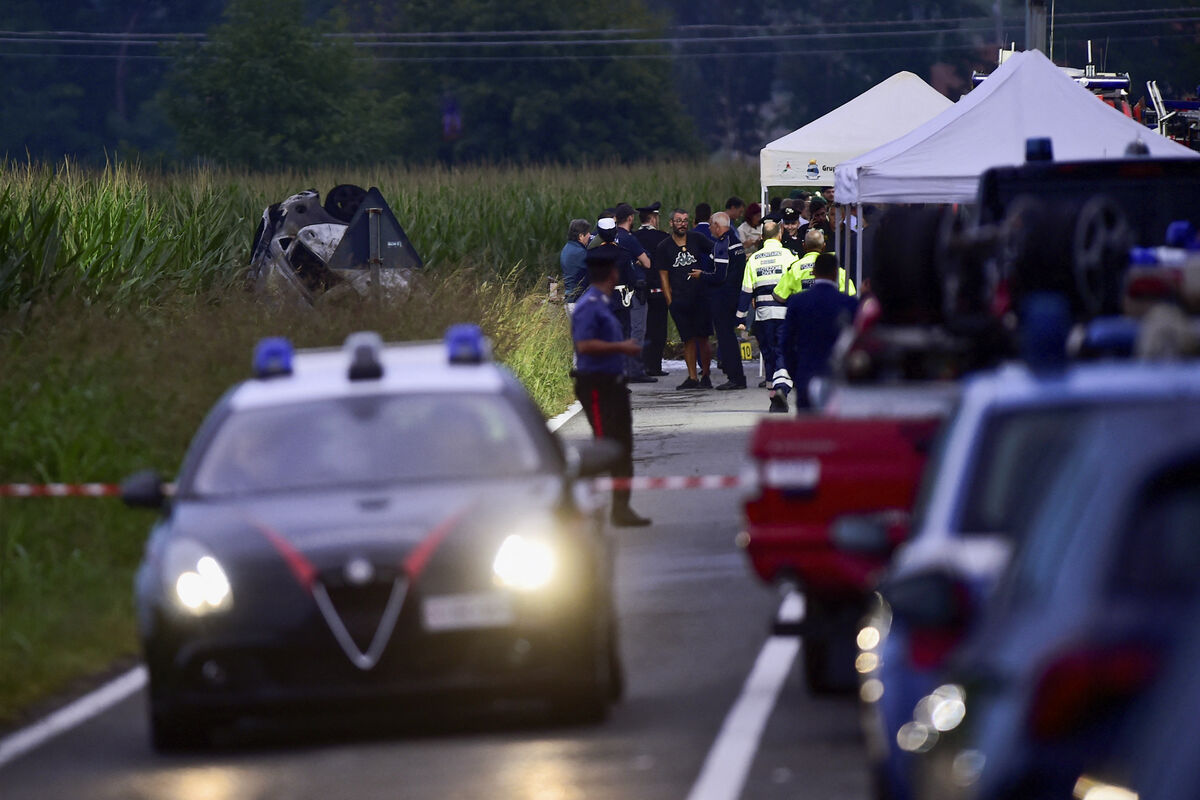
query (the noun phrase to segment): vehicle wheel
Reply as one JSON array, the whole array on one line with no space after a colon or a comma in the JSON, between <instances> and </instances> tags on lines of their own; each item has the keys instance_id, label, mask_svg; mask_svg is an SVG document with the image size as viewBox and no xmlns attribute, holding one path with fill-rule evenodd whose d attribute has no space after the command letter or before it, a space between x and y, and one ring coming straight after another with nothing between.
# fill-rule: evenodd
<instances>
[{"instance_id":1,"label":"vehicle wheel","mask_svg":"<svg viewBox=\"0 0 1200 800\"><path fill-rule=\"evenodd\" d=\"M620 653L619 640L615 618L611 624L608 648L609 672L609 701L613 704L620 702L623 698L625 693L625 673Z\"/></svg>"},{"instance_id":2,"label":"vehicle wheel","mask_svg":"<svg viewBox=\"0 0 1200 800\"><path fill-rule=\"evenodd\" d=\"M343 184L334 187L326 196L324 208L327 213L336 219L344 223L349 224L358 210L366 196L367 191L357 185Z\"/></svg>"},{"instance_id":3,"label":"vehicle wheel","mask_svg":"<svg viewBox=\"0 0 1200 800\"><path fill-rule=\"evenodd\" d=\"M803 656L806 684L814 695L853 693L857 686L857 678L854 668L856 649L853 630L844 630L839 626L831 630L805 636L802 641Z\"/></svg>"},{"instance_id":4,"label":"vehicle wheel","mask_svg":"<svg viewBox=\"0 0 1200 800\"><path fill-rule=\"evenodd\" d=\"M161 753L170 753L191 751L205 749L211 745L211 728L210 723L198 716L150 710L150 732L153 749Z\"/></svg>"},{"instance_id":5,"label":"vehicle wheel","mask_svg":"<svg viewBox=\"0 0 1200 800\"><path fill-rule=\"evenodd\" d=\"M557 722L572 724L595 724L605 720L612 702L623 690L620 664L614 641L615 637L610 633L605 642L594 647L590 661L593 665L589 675L581 681L553 692L550 701L552 718Z\"/></svg>"}]
</instances>

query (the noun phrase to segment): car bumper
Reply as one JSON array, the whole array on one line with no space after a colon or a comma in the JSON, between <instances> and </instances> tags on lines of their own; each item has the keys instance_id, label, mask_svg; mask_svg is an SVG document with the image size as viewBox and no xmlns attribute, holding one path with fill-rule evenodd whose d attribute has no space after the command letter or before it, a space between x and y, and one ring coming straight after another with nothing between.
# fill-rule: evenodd
<instances>
[{"instance_id":1,"label":"car bumper","mask_svg":"<svg viewBox=\"0 0 1200 800\"><path fill-rule=\"evenodd\" d=\"M585 685L595 674L597 659L607 635L599 613L593 611L539 621L520 620L513 625L441 632L426 632L414 615L403 615L377 663L368 670L355 665L324 624L312 624L295 631L248 635L234 632L207 631L202 634L160 627L161 635L143 643L151 680L151 695L157 710L215 713L259 713L328 707L340 710L404 707L454 698L498 699L543 696Z\"/></svg>"}]
</instances>

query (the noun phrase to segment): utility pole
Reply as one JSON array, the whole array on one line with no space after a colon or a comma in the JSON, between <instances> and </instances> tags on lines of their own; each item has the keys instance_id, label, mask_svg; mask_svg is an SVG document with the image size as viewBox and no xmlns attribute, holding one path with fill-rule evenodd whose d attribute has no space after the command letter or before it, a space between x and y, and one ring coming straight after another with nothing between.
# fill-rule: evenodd
<instances>
[{"instance_id":1,"label":"utility pole","mask_svg":"<svg viewBox=\"0 0 1200 800\"><path fill-rule=\"evenodd\" d=\"M1048 17L1046 0L1026 0L1025 31L1025 47L1027 51L1037 49L1044 53L1048 52L1047 47L1047 23Z\"/></svg>"}]
</instances>

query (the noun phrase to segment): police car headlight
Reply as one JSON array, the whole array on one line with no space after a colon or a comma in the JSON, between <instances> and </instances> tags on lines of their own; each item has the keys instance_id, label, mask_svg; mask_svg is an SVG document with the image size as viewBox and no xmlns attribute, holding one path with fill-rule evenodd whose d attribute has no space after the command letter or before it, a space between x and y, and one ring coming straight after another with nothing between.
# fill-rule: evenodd
<instances>
[{"instance_id":1,"label":"police car headlight","mask_svg":"<svg viewBox=\"0 0 1200 800\"><path fill-rule=\"evenodd\" d=\"M192 540L178 540L169 544L164 554L163 565L164 590L177 609L196 616L227 609L232 606L232 591L226 572L214 556L202 545Z\"/></svg>"},{"instance_id":2,"label":"police car headlight","mask_svg":"<svg viewBox=\"0 0 1200 800\"><path fill-rule=\"evenodd\" d=\"M493 561L493 571L496 579L502 586L523 591L535 591L543 588L551 582L557 569L557 558L554 548L545 540L513 534L506 537L500 546Z\"/></svg>"}]
</instances>

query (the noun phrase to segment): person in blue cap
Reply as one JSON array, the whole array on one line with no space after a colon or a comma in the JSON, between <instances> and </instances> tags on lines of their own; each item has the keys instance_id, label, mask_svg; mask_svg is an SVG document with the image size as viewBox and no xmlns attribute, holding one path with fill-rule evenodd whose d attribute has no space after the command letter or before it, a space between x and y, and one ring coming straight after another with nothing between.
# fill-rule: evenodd
<instances>
[{"instance_id":1,"label":"person in blue cap","mask_svg":"<svg viewBox=\"0 0 1200 800\"><path fill-rule=\"evenodd\" d=\"M578 300L572 319L572 332L577 359L576 367L573 372L575 391L596 438L608 438L622 447L623 455L611 471L614 479L631 478L633 474L633 445L632 412L625 374L625 359L641 356L641 343L624 337L620 324L611 307L622 260L627 257L622 247L606 242L588 251L586 258L590 286ZM613 491L612 523L619 526L646 526L650 521L630 509L630 488L622 487Z\"/></svg>"}]
</instances>

